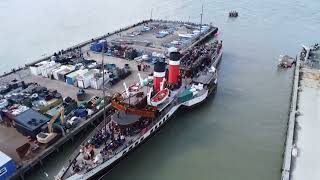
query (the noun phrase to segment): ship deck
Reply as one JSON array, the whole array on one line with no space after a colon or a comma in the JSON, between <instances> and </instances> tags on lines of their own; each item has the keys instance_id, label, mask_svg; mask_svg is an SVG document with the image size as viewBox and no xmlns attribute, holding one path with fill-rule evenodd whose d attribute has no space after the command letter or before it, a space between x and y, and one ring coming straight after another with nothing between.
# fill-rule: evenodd
<instances>
[{"instance_id":1,"label":"ship deck","mask_svg":"<svg viewBox=\"0 0 320 180\"><path fill-rule=\"evenodd\" d=\"M103 155L103 162L99 163L94 163L93 159L89 160L85 160L83 150L80 154L80 148L74 152L74 156L71 156L68 162L76 162L74 163L67 163L65 171L63 172L62 179L67 179L70 177L74 178L75 177L80 177L88 172L92 170L96 167L106 162L112 158L117 156L121 156L120 153L123 150L128 147L143 136L145 132L151 128L155 125L171 110L173 106L175 106L179 104L177 100L177 95L190 85L192 79L186 79L178 89L171 91L171 96L169 96L167 100L159 107L159 112L161 112L158 117L150 122L146 127L140 128L138 132L132 135L128 135L124 136L125 140L123 144L112 151L111 155ZM124 124L129 124L137 121L138 116L127 115L123 112L117 112L110 116L111 119L114 118L115 122L121 121ZM104 126L109 128L113 121L109 121L109 123L105 125L102 122L95 130L84 142L82 148L87 145L91 138L96 137L100 133L105 131ZM97 148L93 148L95 155L99 154L106 146L105 144L109 145L112 141L111 142L110 137L106 142ZM195 96L195 98L205 93L207 89L200 90L198 95ZM80 169L76 173L73 168L76 163ZM118 136L118 133L115 133L115 137ZM119 113L119 117L117 114Z\"/></svg>"},{"instance_id":2,"label":"ship deck","mask_svg":"<svg viewBox=\"0 0 320 180\"><path fill-rule=\"evenodd\" d=\"M79 175L83 174L91 170L100 164L94 163L94 160L88 159L90 160L85 160L84 155L84 153L80 153L80 151L75 159L77 161L76 162L81 164L81 170L76 173L75 174L71 166L68 168L63 177L63 179L66 179L76 174ZM113 157L124 149L131 145L131 143L138 139L143 135L139 133L131 136L125 136L125 143L120 146L114 151L109 155L102 157L104 158L104 162L107 161ZM106 146L103 145L102 147L96 148L93 149L95 155L100 153ZM104 143L109 144L112 142L109 140ZM116 137L119 134L115 134ZM109 125L110 123L106 124Z\"/></svg>"},{"instance_id":3,"label":"ship deck","mask_svg":"<svg viewBox=\"0 0 320 180\"><path fill-rule=\"evenodd\" d=\"M124 135L125 139L124 143L115 149L109 154L107 155L103 155L103 163L104 163L113 158L120 155L120 152L134 143L134 142L142 137L146 131L153 127L153 126L159 122L159 120L177 103L170 103L172 104L167 104L167 105L161 113L161 114L156 120L152 120L152 121L149 125L145 127L140 129L133 134L131 135ZM92 170L99 165L103 164L102 163L94 163L94 159L89 160L85 160L84 157L84 153L80 152L81 147L77 149L71 157L68 162L74 162L75 159L75 162L81 167L80 171L79 171L75 173L73 169L73 163L69 163L64 167L66 168L62 176L62 179L67 179L73 176L77 177L79 176L80 177L86 173ZM84 142L82 145L85 146L90 139L100 132L104 132L104 127L108 127L112 124L112 121L110 121L104 126L103 122L96 128L94 132L92 132ZM99 154L107 145L109 146L112 142L109 137L109 139L105 142L106 146L104 144L97 148L93 148L94 152L95 155ZM116 131L115 133L115 137L119 136L119 135ZM169 102L172 102L173 97L170 97L171 101ZM121 120L125 122L125 119ZM179 91L183 88L180 89L176 91ZM116 116L115 112L114 116ZM112 118L113 114L112 116L109 117ZM137 144L136 142L135 145Z\"/></svg>"}]
</instances>

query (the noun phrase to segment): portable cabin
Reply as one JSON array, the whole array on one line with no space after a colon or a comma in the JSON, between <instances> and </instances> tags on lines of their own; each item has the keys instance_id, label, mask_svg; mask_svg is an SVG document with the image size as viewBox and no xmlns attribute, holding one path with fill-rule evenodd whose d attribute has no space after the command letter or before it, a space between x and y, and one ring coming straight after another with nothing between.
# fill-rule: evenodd
<instances>
[{"instance_id":1,"label":"portable cabin","mask_svg":"<svg viewBox=\"0 0 320 180\"><path fill-rule=\"evenodd\" d=\"M13 158L11 158L7 155L1 151L0 152L0 179L3 180L9 179L15 172L16 170L16 165L12 159Z\"/></svg>"}]
</instances>

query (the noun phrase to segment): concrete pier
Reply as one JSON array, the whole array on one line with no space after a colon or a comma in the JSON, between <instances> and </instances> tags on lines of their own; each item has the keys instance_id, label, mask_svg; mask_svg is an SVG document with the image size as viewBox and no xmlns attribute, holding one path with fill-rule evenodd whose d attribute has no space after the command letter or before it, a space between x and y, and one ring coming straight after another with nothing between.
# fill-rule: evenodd
<instances>
[{"instance_id":1,"label":"concrete pier","mask_svg":"<svg viewBox=\"0 0 320 180\"><path fill-rule=\"evenodd\" d=\"M291 102L287 133L281 179L284 180L297 180L301 179L316 180L320 179L319 167L320 169L320 164L318 160L320 150L320 146L313 140L320 135L319 130L320 126L319 119L320 86L319 82L320 78L320 48L315 46L311 48L306 48L304 45L304 49L301 53L302 57L297 60L297 64L295 68L293 81Z\"/></svg>"},{"instance_id":2,"label":"concrete pier","mask_svg":"<svg viewBox=\"0 0 320 180\"><path fill-rule=\"evenodd\" d=\"M320 135L320 116L319 112L320 96L320 49L318 45L314 45L306 49L310 49L310 53L305 53L307 55L301 66L300 71L300 76L298 94L298 98L297 111L299 112L296 117L294 141L294 150L292 154L293 156L291 166L291 172L290 179L293 180L307 179L310 180L316 180L320 179L320 170L319 172L320 164L319 158L320 146L316 140Z\"/></svg>"},{"instance_id":3,"label":"concrete pier","mask_svg":"<svg viewBox=\"0 0 320 180\"><path fill-rule=\"evenodd\" d=\"M285 145L284 157L282 169L281 178L283 180L289 180L290 178L291 166L292 154L293 144L295 125L295 121L297 108L298 96L298 89L300 73L299 74L300 68L300 61L298 58L297 61L294 71L293 81L291 97L290 109L289 116L286 140Z\"/></svg>"}]
</instances>

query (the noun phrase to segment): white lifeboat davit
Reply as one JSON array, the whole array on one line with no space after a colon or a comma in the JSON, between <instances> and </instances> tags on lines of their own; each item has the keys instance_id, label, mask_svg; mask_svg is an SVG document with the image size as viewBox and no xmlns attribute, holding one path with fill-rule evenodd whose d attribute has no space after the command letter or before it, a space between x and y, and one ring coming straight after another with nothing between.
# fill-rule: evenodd
<instances>
[{"instance_id":1,"label":"white lifeboat davit","mask_svg":"<svg viewBox=\"0 0 320 180\"><path fill-rule=\"evenodd\" d=\"M154 96L151 98L150 103L153 106L157 106L165 101L169 96L170 90L167 88L164 89L160 91Z\"/></svg>"}]
</instances>

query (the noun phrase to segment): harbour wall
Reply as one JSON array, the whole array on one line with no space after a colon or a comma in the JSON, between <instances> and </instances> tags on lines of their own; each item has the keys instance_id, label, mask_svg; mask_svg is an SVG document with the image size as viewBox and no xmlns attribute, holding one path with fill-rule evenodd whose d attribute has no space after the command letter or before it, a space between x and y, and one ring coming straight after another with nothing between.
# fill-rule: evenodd
<instances>
[{"instance_id":1,"label":"harbour wall","mask_svg":"<svg viewBox=\"0 0 320 180\"><path fill-rule=\"evenodd\" d=\"M284 152L282 169L281 174L281 180L290 180L290 178L292 167L292 153L293 145L295 130L296 117L297 113L298 95L299 84L300 76L300 58L297 58L297 60L294 71L293 75L293 79L291 96L289 112L289 116L286 135L285 147Z\"/></svg>"}]
</instances>

